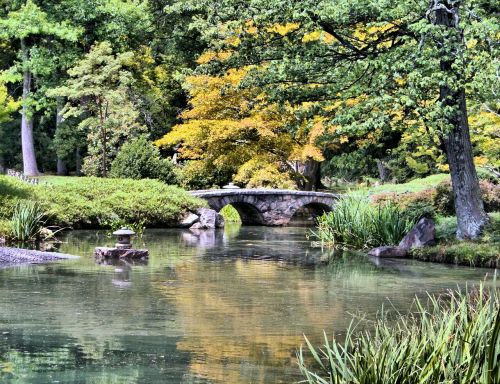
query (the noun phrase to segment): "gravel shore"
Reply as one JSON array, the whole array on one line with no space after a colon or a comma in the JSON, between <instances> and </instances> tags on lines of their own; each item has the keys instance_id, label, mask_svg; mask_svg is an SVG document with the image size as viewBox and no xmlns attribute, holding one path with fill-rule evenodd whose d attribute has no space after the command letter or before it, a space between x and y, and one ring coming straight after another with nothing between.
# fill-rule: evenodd
<instances>
[{"instance_id":1,"label":"gravel shore","mask_svg":"<svg viewBox=\"0 0 500 384\"><path fill-rule=\"evenodd\" d=\"M50 252L45 252L39 251L5 247L0 247L0 268L2 267L15 265L22 264L33 264L44 263L68 259L75 259L79 257L60 253Z\"/></svg>"}]
</instances>

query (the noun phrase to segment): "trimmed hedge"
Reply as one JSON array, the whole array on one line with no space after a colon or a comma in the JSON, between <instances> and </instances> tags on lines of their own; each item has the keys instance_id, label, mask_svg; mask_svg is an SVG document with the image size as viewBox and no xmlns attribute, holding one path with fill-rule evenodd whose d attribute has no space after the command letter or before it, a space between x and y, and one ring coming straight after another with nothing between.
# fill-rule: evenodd
<instances>
[{"instance_id":1,"label":"trimmed hedge","mask_svg":"<svg viewBox=\"0 0 500 384\"><path fill-rule=\"evenodd\" d=\"M0 220L10 220L16 203L22 200L29 200L38 201L46 211L48 216L47 225L78 228L93 228L108 227L112 221L121 220L128 222L136 222L143 221L146 227L171 226L176 225L180 217L184 212L206 205L205 202L192 196L181 188L167 185L155 180L106 179L91 177L52 177L44 178L44 183L35 186L24 183L14 178L6 176L0 176Z\"/></svg>"}]
</instances>

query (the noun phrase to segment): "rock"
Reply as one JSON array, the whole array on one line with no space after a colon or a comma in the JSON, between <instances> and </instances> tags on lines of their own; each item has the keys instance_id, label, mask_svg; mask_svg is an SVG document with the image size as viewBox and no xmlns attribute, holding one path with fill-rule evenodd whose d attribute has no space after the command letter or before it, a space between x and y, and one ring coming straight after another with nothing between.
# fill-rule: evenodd
<instances>
[{"instance_id":1,"label":"rock","mask_svg":"<svg viewBox=\"0 0 500 384\"><path fill-rule=\"evenodd\" d=\"M150 256L148 250L142 249L130 249L116 248L100 247L96 247L94 252L94 256L98 259L115 259L119 258L124 259L124 258L133 259L146 259Z\"/></svg>"},{"instance_id":2,"label":"rock","mask_svg":"<svg viewBox=\"0 0 500 384\"><path fill-rule=\"evenodd\" d=\"M217 212L214 210L205 208L201 208L196 211L196 212L199 216L199 223L201 224L201 228L206 229L212 229L216 227L216 222Z\"/></svg>"},{"instance_id":3,"label":"rock","mask_svg":"<svg viewBox=\"0 0 500 384\"><path fill-rule=\"evenodd\" d=\"M224 227L224 221L223 217L214 210L205 208L201 208L196 211L196 213L200 219L191 226L190 225L190 229L211 229L220 228Z\"/></svg>"},{"instance_id":4,"label":"rock","mask_svg":"<svg viewBox=\"0 0 500 384\"><path fill-rule=\"evenodd\" d=\"M179 224L180 224L180 226L184 228L188 228L192 226L194 224L199 221L199 216L191 212L187 212L182 218Z\"/></svg>"},{"instance_id":5,"label":"rock","mask_svg":"<svg viewBox=\"0 0 500 384\"><path fill-rule=\"evenodd\" d=\"M380 246L369 251L368 254L371 256L387 258L392 258L405 257L407 254L407 249L403 248L399 246Z\"/></svg>"},{"instance_id":6,"label":"rock","mask_svg":"<svg viewBox=\"0 0 500 384\"><path fill-rule=\"evenodd\" d=\"M70 255L53 252L45 252L33 250L20 249L16 248L0 247L0 267L18 264L42 263L67 259L75 259L79 257Z\"/></svg>"},{"instance_id":7,"label":"rock","mask_svg":"<svg viewBox=\"0 0 500 384\"><path fill-rule=\"evenodd\" d=\"M216 218L216 228L224 228L225 224L225 222L224 218L221 214L217 213Z\"/></svg>"},{"instance_id":8,"label":"rock","mask_svg":"<svg viewBox=\"0 0 500 384\"><path fill-rule=\"evenodd\" d=\"M197 222L191 226L190 229L196 230L201 229L205 229L207 228L202 228L202 226L200 222Z\"/></svg>"},{"instance_id":9,"label":"rock","mask_svg":"<svg viewBox=\"0 0 500 384\"><path fill-rule=\"evenodd\" d=\"M435 225L433 220L426 218L422 218L399 243L399 247L401 247L407 250L414 248L419 248L435 244Z\"/></svg>"}]
</instances>

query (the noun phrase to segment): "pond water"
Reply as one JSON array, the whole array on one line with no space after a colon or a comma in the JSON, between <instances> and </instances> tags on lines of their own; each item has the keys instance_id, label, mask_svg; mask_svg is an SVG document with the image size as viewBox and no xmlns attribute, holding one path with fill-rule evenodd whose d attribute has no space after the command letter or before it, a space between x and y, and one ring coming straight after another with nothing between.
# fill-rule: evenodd
<instances>
[{"instance_id":1,"label":"pond water","mask_svg":"<svg viewBox=\"0 0 500 384\"><path fill-rule=\"evenodd\" d=\"M310 247L305 228L275 228L230 226L224 230L196 235L184 229L148 230L142 239L152 255L147 265L97 265L92 256L93 247L112 244L112 240L94 232L77 231L67 234L60 251L83 256L78 260L35 266L26 266L0 270L0 383L290 383L300 380L295 355L305 335L319 343L323 330L341 338L353 317L362 313L373 319L382 305L395 311L409 311L414 295L424 296L426 292L439 293L467 282L478 283L490 270L457 267L409 261L385 260L381 262L366 256L349 253L334 254L330 251Z\"/></svg>"}]
</instances>

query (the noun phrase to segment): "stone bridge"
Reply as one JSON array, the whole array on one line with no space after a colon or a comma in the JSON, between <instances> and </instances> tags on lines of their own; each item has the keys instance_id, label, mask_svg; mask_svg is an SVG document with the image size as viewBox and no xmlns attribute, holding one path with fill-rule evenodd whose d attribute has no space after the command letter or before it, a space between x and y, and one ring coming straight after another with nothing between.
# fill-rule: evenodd
<instances>
[{"instance_id":1,"label":"stone bridge","mask_svg":"<svg viewBox=\"0 0 500 384\"><path fill-rule=\"evenodd\" d=\"M221 189L219 190L211 190L195 191L191 192L193 195L206 200L211 208L218 212L225 206L229 204L233 206L239 213L242 223L246 225L257 225L276 226L285 225L299 212L307 214L310 216L318 216L325 212L331 211L338 197L337 195L329 193L271 189Z\"/></svg>"}]
</instances>

